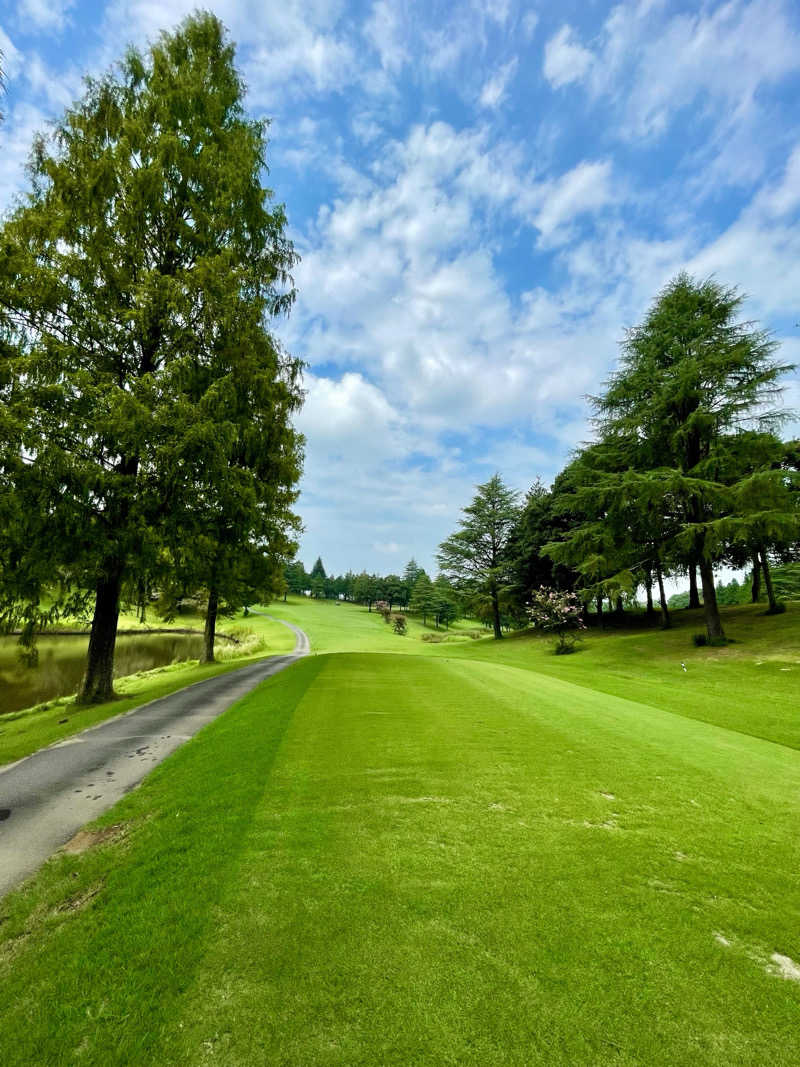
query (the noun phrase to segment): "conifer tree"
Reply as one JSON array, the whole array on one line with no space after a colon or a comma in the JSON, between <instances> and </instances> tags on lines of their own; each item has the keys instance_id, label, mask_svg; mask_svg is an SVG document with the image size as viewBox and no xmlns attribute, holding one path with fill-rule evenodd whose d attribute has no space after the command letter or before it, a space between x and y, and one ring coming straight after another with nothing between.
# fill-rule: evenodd
<instances>
[{"instance_id":1,"label":"conifer tree","mask_svg":"<svg viewBox=\"0 0 800 1067\"><path fill-rule=\"evenodd\" d=\"M621 493L624 480L633 507L644 500L679 518L681 531L670 539L669 548L686 567L697 566L701 579L707 631L710 640L725 640L716 600L713 566L724 554L724 537L716 522L730 514L733 506L747 507L744 495L719 481L719 470L728 437L748 425L765 431L779 424L782 414L773 406L781 391L778 378L793 367L773 359L776 343L768 333L739 318L743 298L737 291L710 280L699 282L682 273L665 287L640 325L628 331L622 346L620 369L613 375L604 394L595 401L601 438L636 443L629 474L617 476Z\"/></svg>"},{"instance_id":2,"label":"conifer tree","mask_svg":"<svg viewBox=\"0 0 800 1067\"><path fill-rule=\"evenodd\" d=\"M495 474L488 482L477 486L477 492L471 503L463 509L463 518L457 531L440 544L437 557L442 574L457 587L485 600L490 608L495 639L502 638L500 604L501 594L510 586L513 574L512 559L509 549L511 538L519 517L517 494L504 484L499 474Z\"/></svg>"},{"instance_id":3,"label":"conifer tree","mask_svg":"<svg viewBox=\"0 0 800 1067\"><path fill-rule=\"evenodd\" d=\"M83 98L64 114L50 136L37 138L31 160L32 192L0 230L0 331L4 344L0 391L0 487L17 501L0 556L5 614L34 617L45 586L63 611L86 603L93 611L86 672L78 698L86 704L110 699L119 603L124 590L160 575L173 557L181 522L189 539L201 528L207 540L235 553L238 542L264 547L263 530L292 524L289 507L302 444L288 423L288 412L299 403L295 364L282 360L266 329L269 318L289 309L294 295L289 274L295 259L282 211L262 184L267 126L244 116L243 89L223 27L211 14L196 14L141 54L131 48L117 67L99 80L88 80ZM270 446L279 460L271 467L242 426L247 410L271 427ZM227 534L216 520L232 500L249 516ZM214 552L208 552L207 586L212 589ZM254 485L266 475L267 489Z\"/></svg>"}]
</instances>

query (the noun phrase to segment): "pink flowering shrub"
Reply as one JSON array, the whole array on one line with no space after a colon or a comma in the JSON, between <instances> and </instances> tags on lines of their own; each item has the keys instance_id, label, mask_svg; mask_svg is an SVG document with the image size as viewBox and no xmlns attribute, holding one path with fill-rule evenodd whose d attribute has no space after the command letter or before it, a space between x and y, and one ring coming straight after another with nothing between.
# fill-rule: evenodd
<instances>
[{"instance_id":1,"label":"pink flowering shrub","mask_svg":"<svg viewBox=\"0 0 800 1067\"><path fill-rule=\"evenodd\" d=\"M576 643L580 640L580 632L586 628L582 618L582 603L575 594L543 587L532 592L527 613L533 626L555 636L555 652L559 655L574 652Z\"/></svg>"}]
</instances>

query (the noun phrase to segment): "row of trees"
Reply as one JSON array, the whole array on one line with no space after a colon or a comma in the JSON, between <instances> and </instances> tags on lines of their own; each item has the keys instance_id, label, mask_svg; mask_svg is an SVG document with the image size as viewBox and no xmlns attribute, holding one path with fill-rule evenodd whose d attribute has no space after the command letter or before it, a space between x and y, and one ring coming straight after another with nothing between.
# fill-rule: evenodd
<instances>
[{"instance_id":1,"label":"row of trees","mask_svg":"<svg viewBox=\"0 0 800 1067\"><path fill-rule=\"evenodd\" d=\"M318 599L332 599L364 604L370 612L378 602L385 602L390 613L398 608L420 615L426 625L430 619L436 627L447 626L469 610L469 605L446 578L441 574L433 581L413 558L406 566L402 575L392 574L381 576L376 574L348 572L342 576L327 575L322 560L318 558L309 573L299 560L288 563L284 570L284 594L309 595Z\"/></svg>"},{"instance_id":2,"label":"row of trees","mask_svg":"<svg viewBox=\"0 0 800 1067\"><path fill-rule=\"evenodd\" d=\"M771 612L780 610L771 579L771 562L797 559L800 542L800 444L782 440L778 432L788 413L780 409L781 377L794 367L775 358L776 344L768 333L739 318L743 296L710 280L699 282L682 273L664 288L642 323L625 334L619 366L601 395L593 398L595 440L579 449L549 489L537 481L522 504L497 474L481 487L464 513L459 530L439 546L441 570L458 589L482 596L491 609L496 637L500 637L503 614L521 620L532 590L545 586L575 591L600 614L608 597L617 611L642 588L649 613L654 614L653 589L657 588L663 625L670 625L664 577L685 575L690 585L690 606L700 607L699 577L708 638L714 643L726 640L715 592L714 567L752 565L754 575L763 577Z\"/></svg>"},{"instance_id":3,"label":"row of trees","mask_svg":"<svg viewBox=\"0 0 800 1067\"><path fill-rule=\"evenodd\" d=\"M2 225L0 240L0 623L30 643L38 628L62 614L92 613L91 635L79 702L92 703L111 698L117 621L122 603L146 604L158 591L165 602L198 590L206 601L206 659L213 659L217 611L270 594L294 548L299 522L293 511L303 443L290 421L301 402L300 363L283 352L270 331L270 321L289 310L295 295L290 274L297 257L285 233L285 215L262 183L267 148L266 123L247 119L232 47L216 17L198 13L142 53L133 50L103 79L87 80L85 93L46 137L37 137L30 160L31 189Z\"/></svg>"}]
</instances>

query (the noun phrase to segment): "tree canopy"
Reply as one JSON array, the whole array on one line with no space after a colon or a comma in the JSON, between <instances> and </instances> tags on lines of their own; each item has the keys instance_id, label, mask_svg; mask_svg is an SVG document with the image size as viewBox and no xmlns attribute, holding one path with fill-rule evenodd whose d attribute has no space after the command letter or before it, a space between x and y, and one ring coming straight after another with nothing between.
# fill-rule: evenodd
<instances>
[{"instance_id":1,"label":"tree canopy","mask_svg":"<svg viewBox=\"0 0 800 1067\"><path fill-rule=\"evenodd\" d=\"M473 501L463 509L463 518L457 531L439 545L437 557L442 574L458 587L486 601L490 606L494 635L498 639L502 637L500 602L501 594L509 585L512 573L509 545L519 516L518 495L504 484L499 474L495 474L485 483L478 485Z\"/></svg>"},{"instance_id":2,"label":"tree canopy","mask_svg":"<svg viewBox=\"0 0 800 1067\"><path fill-rule=\"evenodd\" d=\"M292 551L292 510L303 442L291 427L290 414L300 405L299 364L284 354L268 332L269 319L288 310L295 296L289 273L297 258L285 233L285 215L261 181L266 158L266 123L246 119L233 48L215 16L198 13L158 39L144 54L131 48L117 67L98 80L87 80L85 93L46 136L37 137L31 159L32 190L0 230L0 334L2 341L0 476L11 523L1 565L5 613L37 617L45 585L61 611L93 603L93 622L81 701L108 700L120 599L132 586L162 580L180 568L213 592L225 575L225 595L252 576L232 561Z\"/></svg>"},{"instance_id":3,"label":"tree canopy","mask_svg":"<svg viewBox=\"0 0 800 1067\"><path fill-rule=\"evenodd\" d=\"M713 569L735 543L744 544L775 536L796 537L797 516L788 493L785 474L775 464L772 431L785 415L775 404L781 393L780 377L792 367L773 358L776 344L768 333L739 317L743 296L711 279L699 282L681 273L659 294L641 324L626 332L619 366L594 404L598 442L580 451L573 464L578 476L576 496L584 517L558 542L548 547L553 558L578 566L585 588L631 590L638 581L668 569L700 571L708 638L722 641L724 634L715 596Z\"/></svg>"}]
</instances>

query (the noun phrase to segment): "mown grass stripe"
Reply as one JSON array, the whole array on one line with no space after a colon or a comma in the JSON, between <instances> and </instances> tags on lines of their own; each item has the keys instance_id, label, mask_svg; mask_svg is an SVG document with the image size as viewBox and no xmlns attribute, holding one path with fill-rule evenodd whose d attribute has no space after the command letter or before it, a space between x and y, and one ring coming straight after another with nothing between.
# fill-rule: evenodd
<instances>
[{"instance_id":1,"label":"mown grass stripe","mask_svg":"<svg viewBox=\"0 0 800 1067\"><path fill-rule=\"evenodd\" d=\"M241 702L200 733L151 774L143 785L99 823L130 822L131 833L121 842L78 856L59 856L49 863L30 892L13 894L3 902L1 973L4 1003L0 1060L5 1064L69 1063L90 1049L87 1062L130 1064L158 1062L153 1053L203 954L205 938L217 918L219 900L232 873L298 701L322 664L304 660L286 671L286 682L275 692L273 678L264 684L258 706ZM83 910L58 908L97 884L103 889Z\"/></svg>"}]
</instances>

